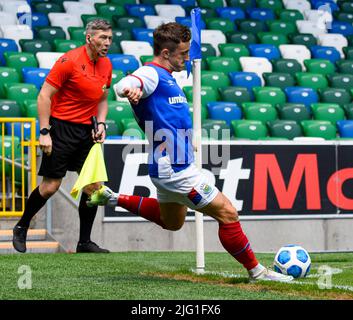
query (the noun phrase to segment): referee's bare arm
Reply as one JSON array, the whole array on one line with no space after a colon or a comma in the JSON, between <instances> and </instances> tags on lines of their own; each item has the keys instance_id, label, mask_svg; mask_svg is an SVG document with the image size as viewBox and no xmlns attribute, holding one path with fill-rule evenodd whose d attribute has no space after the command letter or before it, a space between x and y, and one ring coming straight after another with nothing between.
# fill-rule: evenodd
<instances>
[{"instance_id":1,"label":"referee's bare arm","mask_svg":"<svg viewBox=\"0 0 353 320\"><path fill-rule=\"evenodd\" d=\"M107 114L108 112L108 103L107 99L108 95L108 90L106 90L101 99L98 105L97 119L98 123L105 123ZM105 128L103 124L99 124L98 126L98 130L96 134L95 135L93 130L92 133L93 140L99 143L103 143L106 137Z\"/></svg>"},{"instance_id":2,"label":"referee's bare arm","mask_svg":"<svg viewBox=\"0 0 353 320\"><path fill-rule=\"evenodd\" d=\"M51 110L51 98L58 90L47 82L45 81L38 96L37 102L38 104L38 112L40 127L40 129L47 128L49 129L49 121ZM39 146L41 150L49 156L52 151L52 141L50 134L45 135L39 135Z\"/></svg>"}]
</instances>

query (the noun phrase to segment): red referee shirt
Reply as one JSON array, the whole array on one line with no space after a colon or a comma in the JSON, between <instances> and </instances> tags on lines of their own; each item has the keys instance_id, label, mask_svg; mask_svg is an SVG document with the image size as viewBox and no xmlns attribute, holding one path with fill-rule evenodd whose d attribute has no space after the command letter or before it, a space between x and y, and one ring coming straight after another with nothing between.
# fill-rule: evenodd
<instances>
[{"instance_id":1,"label":"red referee shirt","mask_svg":"<svg viewBox=\"0 0 353 320\"><path fill-rule=\"evenodd\" d=\"M110 60L106 57L98 59L96 63L90 60L84 45L80 47L69 51L59 58L47 76L46 81L51 85L59 90L52 98L51 111L51 115L56 118L76 123L91 124L91 117L97 115L97 107L105 91L109 89L111 83L112 71L112 66Z\"/></svg>"}]
</instances>

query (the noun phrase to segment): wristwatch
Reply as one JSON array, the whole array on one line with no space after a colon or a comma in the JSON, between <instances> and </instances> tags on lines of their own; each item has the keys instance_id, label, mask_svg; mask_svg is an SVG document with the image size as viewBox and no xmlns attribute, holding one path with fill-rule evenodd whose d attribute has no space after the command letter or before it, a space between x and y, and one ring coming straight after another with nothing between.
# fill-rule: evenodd
<instances>
[{"instance_id":1,"label":"wristwatch","mask_svg":"<svg viewBox=\"0 0 353 320\"><path fill-rule=\"evenodd\" d=\"M43 135L47 135L50 131L51 130L47 128L43 128L40 130L40 134Z\"/></svg>"}]
</instances>

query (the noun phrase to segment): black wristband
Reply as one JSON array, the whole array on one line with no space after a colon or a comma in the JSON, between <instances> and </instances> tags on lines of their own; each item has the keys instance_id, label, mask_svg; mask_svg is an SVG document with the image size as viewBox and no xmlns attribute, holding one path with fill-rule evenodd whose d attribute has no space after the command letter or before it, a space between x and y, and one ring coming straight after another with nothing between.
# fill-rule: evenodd
<instances>
[{"instance_id":1,"label":"black wristband","mask_svg":"<svg viewBox=\"0 0 353 320\"><path fill-rule=\"evenodd\" d=\"M102 124L104 127L105 132L106 130L106 126L105 122L98 122L98 125Z\"/></svg>"}]
</instances>

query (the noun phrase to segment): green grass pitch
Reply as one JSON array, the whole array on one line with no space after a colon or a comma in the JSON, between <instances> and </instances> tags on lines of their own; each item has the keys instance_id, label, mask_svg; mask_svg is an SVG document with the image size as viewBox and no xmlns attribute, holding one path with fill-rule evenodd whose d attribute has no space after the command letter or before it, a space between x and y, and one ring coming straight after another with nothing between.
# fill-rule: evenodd
<instances>
[{"instance_id":1,"label":"green grass pitch","mask_svg":"<svg viewBox=\"0 0 353 320\"><path fill-rule=\"evenodd\" d=\"M45 299L55 300L60 299L69 300L73 299L124 300L205 300L242 300L246 299L257 300L274 300L291 299L298 300L325 299L330 300L353 299L353 253L339 253L311 254L312 266L309 276L289 284L263 281L254 284L248 282L247 274L240 264L226 253L205 253L206 274L197 276L192 270L195 266L195 252L125 252L105 254L24 254L2 255L0 259L1 263L0 274L0 300L27 299ZM31 289L20 289L18 285L23 279L23 273L22 264L30 268ZM257 254L258 258L264 265L272 267L274 254ZM324 275L325 266L330 266L333 275Z\"/></svg>"}]
</instances>

